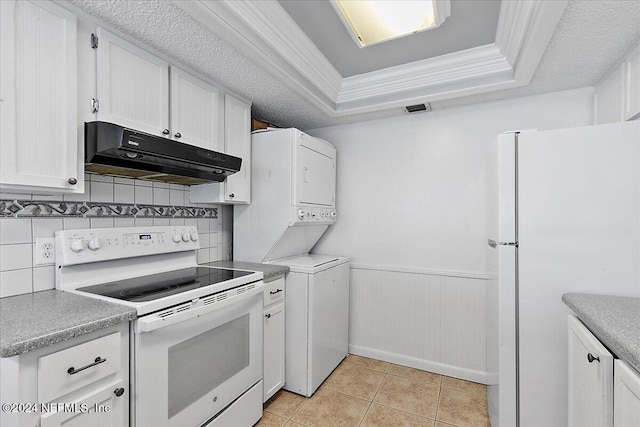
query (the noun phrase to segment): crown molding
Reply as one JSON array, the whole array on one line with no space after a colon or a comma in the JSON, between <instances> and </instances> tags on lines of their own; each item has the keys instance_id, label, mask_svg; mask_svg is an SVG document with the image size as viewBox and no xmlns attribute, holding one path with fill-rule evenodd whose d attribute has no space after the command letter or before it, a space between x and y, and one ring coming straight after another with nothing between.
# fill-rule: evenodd
<instances>
[{"instance_id":1,"label":"crown molding","mask_svg":"<svg viewBox=\"0 0 640 427\"><path fill-rule=\"evenodd\" d=\"M565 0L544 1L539 0L529 1L502 1L496 36L495 44L514 70L514 78L521 86L529 83L569 1Z\"/></svg>"},{"instance_id":2,"label":"crown molding","mask_svg":"<svg viewBox=\"0 0 640 427\"><path fill-rule=\"evenodd\" d=\"M393 98L399 95L404 100L410 91L419 91L421 96L432 102L434 97L444 92L458 91L484 84L493 84L496 80L511 79L512 69L495 45L492 44L450 54L375 71L351 77L345 78L337 100L338 112L363 112L382 105L388 107Z\"/></svg>"},{"instance_id":3,"label":"crown molding","mask_svg":"<svg viewBox=\"0 0 640 427\"><path fill-rule=\"evenodd\" d=\"M173 0L175 4L239 51L331 117L335 117L396 107L418 102L429 102L512 88L529 84L569 0L553 0L502 1L495 43L488 45L349 77L343 78L276 0L249 0L185 1Z\"/></svg>"},{"instance_id":4,"label":"crown molding","mask_svg":"<svg viewBox=\"0 0 640 427\"><path fill-rule=\"evenodd\" d=\"M190 16L230 44L258 65L278 78L286 85L329 114L335 110L335 102L342 83L342 77L281 6L274 0L248 1L244 0L190 1L172 0L173 4L187 12Z\"/></svg>"}]
</instances>

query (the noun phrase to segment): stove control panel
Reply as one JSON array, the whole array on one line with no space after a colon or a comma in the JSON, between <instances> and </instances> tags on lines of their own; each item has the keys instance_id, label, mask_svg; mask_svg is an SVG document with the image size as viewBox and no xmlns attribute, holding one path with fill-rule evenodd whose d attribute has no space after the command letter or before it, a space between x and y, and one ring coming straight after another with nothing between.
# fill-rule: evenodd
<instances>
[{"instance_id":1,"label":"stove control panel","mask_svg":"<svg viewBox=\"0 0 640 427\"><path fill-rule=\"evenodd\" d=\"M337 213L334 208L313 207L305 206L292 206L292 210L289 225L303 224L309 224L330 225L336 222Z\"/></svg>"},{"instance_id":2,"label":"stove control panel","mask_svg":"<svg viewBox=\"0 0 640 427\"><path fill-rule=\"evenodd\" d=\"M193 226L153 226L147 227L112 228L96 229L66 230L55 232L56 246L56 264L63 266L134 257L186 251L194 251L200 248L197 227Z\"/></svg>"}]
</instances>

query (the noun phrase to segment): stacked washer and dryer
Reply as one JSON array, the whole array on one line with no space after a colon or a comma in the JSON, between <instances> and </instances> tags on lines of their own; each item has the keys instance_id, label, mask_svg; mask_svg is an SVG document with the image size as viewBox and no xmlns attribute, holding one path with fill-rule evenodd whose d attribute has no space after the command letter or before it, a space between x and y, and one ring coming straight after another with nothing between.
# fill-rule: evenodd
<instances>
[{"instance_id":1,"label":"stacked washer and dryer","mask_svg":"<svg viewBox=\"0 0 640 427\"><path fill-rule=\"evenodd\" d=\"M323 234L336 220L335 200L336 178L336 149L327 141L310 136L296 129L277 129L253 132L252 141L252 201L250 205L235 205L234 210L234 260L270 263L290 266L290 273L286 276L285 337L285 390L310 397L348 353L349 298L349 258L308 253Z\"/></svg>"}]
</instances>

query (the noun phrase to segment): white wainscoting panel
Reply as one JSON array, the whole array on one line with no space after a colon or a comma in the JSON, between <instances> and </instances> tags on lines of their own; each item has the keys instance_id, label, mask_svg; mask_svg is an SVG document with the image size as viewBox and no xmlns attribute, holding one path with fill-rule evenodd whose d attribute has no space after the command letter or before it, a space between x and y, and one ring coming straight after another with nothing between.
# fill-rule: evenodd
<instances>
[{"instance_id":1,"label":"white wainscoting panel","mask_svg":"<svg viewBox=\"0 0 640 427\"><path fill-rule=\"evenodd\" d=\"M379 271L369 266L360 266L352 264L350 280L350 353L361 355L482 383L486 383L485 308L485 280L468 273L460 273L458 278L454 272L433 272L410 269L382 267Z\"/></svg>"}]
</instances>

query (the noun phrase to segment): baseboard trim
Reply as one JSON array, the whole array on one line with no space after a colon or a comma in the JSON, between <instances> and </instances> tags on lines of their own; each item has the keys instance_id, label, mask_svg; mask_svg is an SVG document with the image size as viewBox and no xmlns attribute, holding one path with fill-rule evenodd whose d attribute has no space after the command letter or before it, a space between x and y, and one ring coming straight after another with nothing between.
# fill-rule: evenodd
<instances>
[{"instance_id":1,"label":"baseboard trim","mask_svg":"<svg viewBox=\"0 0 640 427\"><path fill-rule=\"evenodd\" d=\"M349 353L357 355L376 359L396 364L407 366L440 374L452 377L480 383L487 384L488 376L486 372L473 370L468 369L417 358L356 345L349 344Z\"/></svg>"}]
</instances>

